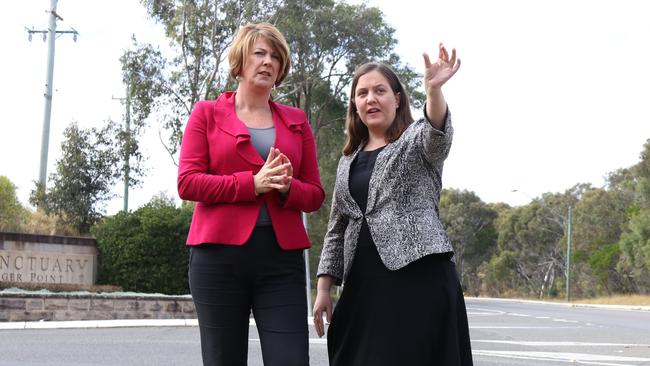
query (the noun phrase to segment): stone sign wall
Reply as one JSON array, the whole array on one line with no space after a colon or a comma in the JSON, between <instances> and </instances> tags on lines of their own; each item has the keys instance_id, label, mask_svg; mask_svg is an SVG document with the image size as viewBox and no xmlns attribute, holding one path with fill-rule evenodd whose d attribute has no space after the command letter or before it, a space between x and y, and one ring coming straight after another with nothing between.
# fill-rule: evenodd
<instances>
[{"instance_id":1,"label":"stone sign wall","mask_svg":"<svg viewBox=\"0 0 650 366\"><path fill-rule=\"evenodd\" d=\"M0 282L13 283L94 285L96 278L97 254L96 241L92 238L38 235L0 232Z\"/></svg>"},{"instance_id":2,"label":"stone sign wall","mask_svg":"<svg viewBox=\"0 0 650 366\"><path fill-rule=\"evenodd\" d=\"M103 294L71 293L66 294L50 293L0 293L0 322L33 321L65 321L88 320L135 319L196 319L196 314L191 295L176 296L141 294L128 295L107 293Z\"/></svg>"}]
</instances>

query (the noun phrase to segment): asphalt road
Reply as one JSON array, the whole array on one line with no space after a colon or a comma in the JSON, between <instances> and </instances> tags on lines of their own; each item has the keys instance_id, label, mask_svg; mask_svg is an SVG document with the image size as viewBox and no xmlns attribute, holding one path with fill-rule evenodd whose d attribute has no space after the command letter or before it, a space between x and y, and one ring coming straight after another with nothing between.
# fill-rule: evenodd
<instances>
[{"instance_id":1,"label":"asphalt road","mask_svg":"<svg viewBox=\"0 0 650 366\"><path fill-rule=\"evenodd\" d=\"M469 298L467 304L475 366L509 366L513 365L544 366L568 364L618 366L650 365L650 311L625 310L613 308L574 307L548 303L520 302ZM0 330L0 365L14 366L47 365L57 366L86 365L201 365L198 328L194 326L168 327L128 327L106 328ZM311 366L327 366L326 343L311 333L310 338ZM249 366L262 366L259 342L255 327L251 326L249 348Z\"/></svg>"},{"instance_id":2,"label":"asphalt road","mask_svg":"<svg viewBox=\"0 0 650 366\"><path fill-rule=\"evenodd\" d=\"M650 311L625 310L614 307L571 307L561 304L468 299L467 304L475 365L561 365L566 364L619 366L628 365L650 365Z\"/></svg>"}]
</instances>

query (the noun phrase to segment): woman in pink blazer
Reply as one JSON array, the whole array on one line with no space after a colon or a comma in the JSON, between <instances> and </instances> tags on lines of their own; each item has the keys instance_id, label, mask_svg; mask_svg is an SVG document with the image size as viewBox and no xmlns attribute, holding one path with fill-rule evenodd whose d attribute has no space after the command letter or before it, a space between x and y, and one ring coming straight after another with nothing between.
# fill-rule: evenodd
<instances>
[{"instance_id":1,"label":"woman in pink blazer","mask_svg":"<svg viewBox=\"0 0 650 366\"><path fill-rule=\"evenodd\" d=\"M289 48L282 34L269 23L257 23L243 26L235 36L229 52L230 75L238 81L237 91L223 93L216 101L202 101L197 103L188 121L181 146L178 180L179 197L196 203L187 243L190 247L189 282L199 321L204 365L247 365L249 317L251 309L256 321L265 365L308 365L308 337L303 249L311 247L300 214L319 209L325 197L320 181L314 138L305 114L302 110L271 101L271 89L282 82L290 68Z\"/></svg>"}]
</instances>

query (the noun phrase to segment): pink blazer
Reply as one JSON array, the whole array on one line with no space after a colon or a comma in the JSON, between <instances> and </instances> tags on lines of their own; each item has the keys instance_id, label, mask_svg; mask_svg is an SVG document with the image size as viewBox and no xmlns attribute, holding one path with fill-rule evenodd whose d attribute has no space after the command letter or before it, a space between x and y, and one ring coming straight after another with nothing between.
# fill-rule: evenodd
<instances>
[{"instance_id":1,"label":"pink blazer","mask_svg":"<svg viewBox=\"0 0 650 366\"><path fill-rule=\"evenodd\" d=\"M314 137L305 113L299 109L269 101L273 115L276 136L274 146L287 156L292 163L294 175L289 194L284 198L275 190L259 196L255 195L253 177L265 162L252 144L247 127L238 118L235 112L235 92L226 92L214 101L201 101L196 104L189 118L182 141L177 182L179 195L182 199L196 202L187 241L187 245L196 245L204 243L242 245L247 241L255 225L262 203L266 204L279 245L287 250L309 248L310 243L302 222L301 211L309 212L318 210L324 199L324 192L320 180Z\"/></svg>"}]
</instances>

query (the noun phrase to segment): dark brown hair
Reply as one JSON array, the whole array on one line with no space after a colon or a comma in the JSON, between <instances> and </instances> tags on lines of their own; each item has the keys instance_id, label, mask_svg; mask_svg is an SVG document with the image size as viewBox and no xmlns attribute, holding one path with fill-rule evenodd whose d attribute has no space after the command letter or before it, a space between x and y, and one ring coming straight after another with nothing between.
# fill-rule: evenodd
<instances>
[{"instance_id":1,"label":"dark brown hair","mask_svg":"<svg viewBox=\"0 0 650 366\"><path fill-rule=\"evenodd\" d=\"M262 37L269 41L277 53L280 59L280 68L275 85L278 86L288 74L291 66L290 51L289 47L283 35L276 27L269 23L263 22L258 23L250 23L241 27L235 36L229 50L228 57L230 68L230 75L234 80L241 74L246 58L250 53L255 42Z\"/></svg>"},{"instance_id":2,"label":"dark brown hair","mask_svg":"<svg viewBox=\"0 0 650 366\"><path fill-rule=\"evenodd\" d=\"M355 90L360 77L372 71L377 71L385 77L394 93L398 93L399 97L399 103L394 121L386 132L386 138L389 143L396 141L406 129L413 121L410 109L409 99L406 91L399 79L392 69L386 65L381 63L366 63L357 68L354 75L352 83L346 120L347 137L343 151L343 155L349 155L355 152L359 147L367 143L369 135L367 127L361 120L357 112L357 108L355 102Z\"/></svg>"}]
</instances>

